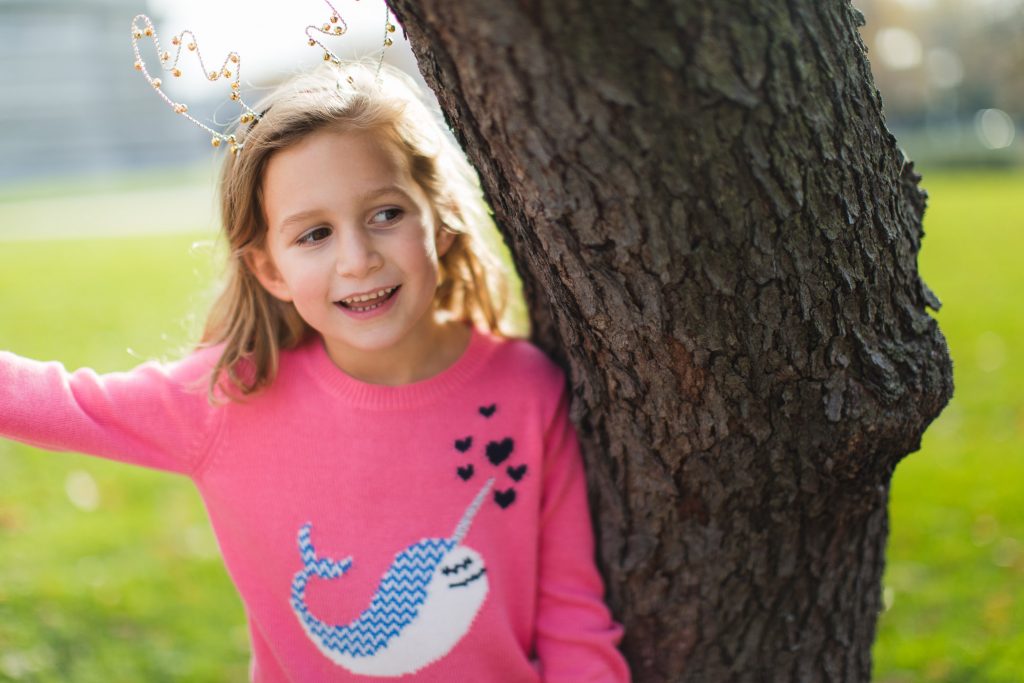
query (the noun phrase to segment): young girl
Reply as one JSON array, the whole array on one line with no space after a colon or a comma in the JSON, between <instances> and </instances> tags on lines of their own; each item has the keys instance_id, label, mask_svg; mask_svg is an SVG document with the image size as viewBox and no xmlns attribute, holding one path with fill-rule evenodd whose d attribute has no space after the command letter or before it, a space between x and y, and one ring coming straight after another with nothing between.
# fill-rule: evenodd
<instances>
[{"instance_id":1,"label":"young girl","mask_svg":"<svg viewBox=\"0 0 1024 683\"><path fill-rule=\"evenodd\" d=\"M229 280L210 313L201 348L177 362L103 375L0 353L0 434L44 448L79 451L189 476L202 495L227 566L245 604L253 652L250 677L255 681L352 681L391 678L452 682L621 682L630 678L617 646L623 632L602 601L603 585L596 567L582 462L569 414L563 373L529 342L500 337L501 304L492 294L496 272L474 234L482 219L473 172L403 76L386 68L327 64L284 85L257 108L261 118L237 127L238 152L226 156L220 185L223 224L230 249Z\"/></svg>"}]
</instances>

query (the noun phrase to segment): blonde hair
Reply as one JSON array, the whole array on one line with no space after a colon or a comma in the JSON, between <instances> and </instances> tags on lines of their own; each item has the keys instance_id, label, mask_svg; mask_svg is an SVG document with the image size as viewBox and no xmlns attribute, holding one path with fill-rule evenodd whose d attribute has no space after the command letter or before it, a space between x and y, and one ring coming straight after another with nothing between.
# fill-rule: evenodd
<instances>
[{"instance_id":1,"label":"blonde hair","mask_svg":"<svg viewBox=\"0 0 1024 683\"><path fill-rule=\"evenodd\" d=\"M291 303L278 300L263 288L248 266L248 255L264 247L267 230L262 191L263 170L274 153L295 144L317 130L366 131L383 136L405 155L413 179L423 189L445 230L454 234L454 241L439 261L441 278L435 299L436 309L501 335L508 297L505 268L481 236L481 229L491 224L476 174L445 129L437 111L431 112L420 98L416 82L395 68L357 63L339 66L327 62L310 72L292 77L253 109L263 113L257 122L234 131L243 148L225 159L220 178L220 198L223 229L229 252L225 286L209 311L201 342L203 346L225 345L207 386L211 401L219 388L231 399L243 398L269 385L276 375L280 350L296 347L312 332Z\"/></svg>"}]
</instances>

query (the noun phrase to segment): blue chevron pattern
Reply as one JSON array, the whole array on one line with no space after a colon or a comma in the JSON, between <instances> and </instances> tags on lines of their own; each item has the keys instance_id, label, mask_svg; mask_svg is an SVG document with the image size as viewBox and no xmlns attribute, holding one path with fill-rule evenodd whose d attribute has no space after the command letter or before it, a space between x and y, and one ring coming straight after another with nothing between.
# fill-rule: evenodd
<instances>
[{"instance_id":1,"label":"blue chevron pattern","mask_svg":"<svg viewBox=\"0 0 1024 683\"><path fill-rule=\"evenodd\" d=\"M300 555L305 568L296 573L292 583L291 604L308 631L324 645L334 651L354 657L370 657L383 648L416 618L427 594L427 587L434 572L444 555L458 545L454 539L424 539L399 552L383 577L368 608L349 624L341 626L328 625L311 614L305 602L305 593L310 575L331 580L343 576L352 565L352 558L338 561L317 557L310 537L311 523L301 526L298 538Z\"/></svg>"}]
</instances>

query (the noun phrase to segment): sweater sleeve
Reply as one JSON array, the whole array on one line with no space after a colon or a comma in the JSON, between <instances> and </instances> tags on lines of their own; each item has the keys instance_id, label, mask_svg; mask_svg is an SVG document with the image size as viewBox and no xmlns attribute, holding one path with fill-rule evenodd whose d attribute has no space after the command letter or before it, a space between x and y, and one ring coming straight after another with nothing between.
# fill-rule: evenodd
<instances>
[{"instance_id":1,"label":"sweater sleeve","mask_svg":"<svg viewBox=\"0 0 1024 683\"><path fill-rule=\"evenodd\" d=\"M536 631L536 647L544 683L629 683L630 673L626 661L616 647L623 635L623 627L615 622L603 600L604 585L595 563L593 530L588 505L584 467L575 431L568 417L568 391L563 391L545 439L545 467L541 515L539 592Z\"/></svg>"},{"instance_id":2,"label":"sweater sleeve","mask_svg":"<svg viewBox=\"0 0 1024 683\"><path fill-rule=\"evenodd\" d=\"M0 352L0 435L48 450L81 452L151 468L192 475L202 458L217 410L207 402L204 379L211 363L208 352L198 352L178 362L166 365L148 362L130 371L100 375L88 368L70 372L59 363L30 360L8 352Z\"/></svg>"}]
</instances>

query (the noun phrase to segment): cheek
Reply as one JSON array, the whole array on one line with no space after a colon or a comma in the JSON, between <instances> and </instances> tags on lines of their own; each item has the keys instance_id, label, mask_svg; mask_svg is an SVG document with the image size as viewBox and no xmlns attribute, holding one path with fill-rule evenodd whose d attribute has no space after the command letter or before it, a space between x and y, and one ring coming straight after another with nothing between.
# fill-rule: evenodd
<instances>
[{"instance_id":1,"label":"cheek","mask_svg":"<svg viewBox=\"0 0 1024 683\"><path fill-rule=\"evenodd\" d=\"M281 263L280 270L294 296L299 297L317 295L323 292L329 286L332 270L329 264L321 263L316 258L287 258Z\"/></svg>"},{"instance_id":2,"label":"cheek","mask_svg":"<svg viewBox=\"0 0 1024 683\"><path fill-rule=\"evenodd\" d=\"M402 262L408 271L418 271L425 277L436 277L438 270L438 259L436 249L431 236L418 233L403 238L400 244L396 245L398 249L395 254Z\"/></svg>"}]
</instances>

